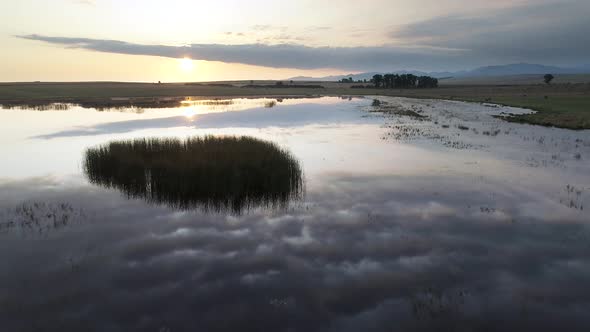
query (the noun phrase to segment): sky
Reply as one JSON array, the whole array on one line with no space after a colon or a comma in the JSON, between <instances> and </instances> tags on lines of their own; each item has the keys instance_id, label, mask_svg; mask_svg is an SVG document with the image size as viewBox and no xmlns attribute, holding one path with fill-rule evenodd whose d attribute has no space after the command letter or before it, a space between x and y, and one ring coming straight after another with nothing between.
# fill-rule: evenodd
<instances>
[{"instance_id":1,"label":"sky","mask_svg":"<svg viewBox=\"0 0 590 332\"><path fill-rule=\"evenodd\" d=\"M218 0L214 1L186 0L20 0L0 2L0 81L152 81L175 82L244 79L283 79L294 76L319 76L376 71L416 70L429 71L449 71L470 69L480 66L525 62L568 67L584 66L590 64L590 0L436 0L409 1L391 0L289 0Z\"/></svg>"}]
</instances>

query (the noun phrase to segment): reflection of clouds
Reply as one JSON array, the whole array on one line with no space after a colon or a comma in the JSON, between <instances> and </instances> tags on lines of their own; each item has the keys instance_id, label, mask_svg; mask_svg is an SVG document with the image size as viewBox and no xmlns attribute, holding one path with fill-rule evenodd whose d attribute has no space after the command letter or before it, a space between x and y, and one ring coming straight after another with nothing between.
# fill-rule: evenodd
<instances>
[{"instance_id":1,"label":"reflection of clouds","mask_svg":"<svg viewBox=\"0 0 590 332\"><path fill-rule=\"evenodd\" d=\"M455 327L459 330L550 330L558 328L582 332L590 323L586 313L590 306L590 287L585 286L590 275L588 243L579 234L590 234L582 216L564 207L560 217L523 214L520 204L534 204L538 198L531 193L517 192L502 184L490 184L486 189L498 191L492 203L486 191L476 192L455 179L433 183L432 179L384 177L380 178L325 178L325 184L308 193L308 201L287 211L266 213L260 209L244 216L182 212L121 199L115 191L89 191L87 187L63 189L50 188L43 179L18 184L22 191L9 194L2 185L0 199L5 208L34 195L69 202L90 212L96 220L52 234L43 240L2 235L0 254L4 301L0 310L6 330L24 330L23 322L32 320L47 329L75 330L81 326L93 326L97 329L158 331L163 325L173 331L189 331L197 327L206 330L289 330L330 331L387 330L397 326L405 330ZM493 214L481 213L480 204L499 207L516 222L499 219ZM423 300L433 298L444 306L435 310L436 315L424 314ZM428 191L440 191L438 185L447 189L425 200ZM458 300L462 291L470 293L465 300ZM68 262L74 252L76 267ZM422 310L415 314L412 305Z\"/></svg>"},{"instance_id":2,"label":"reflection of clouds","mask_svg":"<svg viewBox=\"0 0 590 332\"><path fill-rule=\"evenodd\" d=\"M270 110L264 107L255 107L237 112L225 112L201 114L188 119L185 115L163 118L141 119L104 123L67 130L35 137L41 139L50 139L64 137L89 136L127 133L132 131L150 129L161 129L181 127L195 127L200 129L219 128L250 128L273 127L293 127L315 124L363 123L368 121L360 118L358 110L346 104L342 105L325 103L320 100L319 104L312 102L302 102L295 104L288 103ZM369 102L360 99L358 103L364 105Z\"/></svg>"}]
</instances>

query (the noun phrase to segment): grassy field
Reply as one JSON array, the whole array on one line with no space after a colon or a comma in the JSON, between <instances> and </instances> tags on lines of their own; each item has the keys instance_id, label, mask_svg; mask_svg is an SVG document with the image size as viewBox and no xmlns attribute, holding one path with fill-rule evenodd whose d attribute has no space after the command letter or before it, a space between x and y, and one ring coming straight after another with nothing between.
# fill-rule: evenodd
<instances>
[{"instance_id":1,"label":"grassy field","mask_svg":"<svg viewBox=\"0 0 590 332\"><path fill-rule=\"evenodd\" d=\"M311 83L323 85L323 89L297 87L298 84L310 84L306 82L298 82L285 88L243 88L252 81L224 82L227 86L221 86L202 84L192 84L108 83L0 83L0 105L31 105L55 102L64 102L83 103L99 106L110 106L114 104L134 102L123 98L142 98L146 99L158 97L248 97L267 96L278 97L363 95L378 95L441 99L495 103L532 109L539 112L535 114L518 116L509 119L512 121L574 129L590 129L590 83L538 84L491 85L479 84L464 85L443 83L438 89L395 89L391 90L377 89L352 89L350 84L341 84L333 82ZM259 85L273 84L268 81L254 81Z\"/></svg>"},{"instance_id":2,"label":"grassy field","mask_svg":"<svg viewBox=\"0 0 590 332\"><path fill-rule=\"evenodd\" d=\"M516 75L477 77L461 77L444 79L440 80L440 85L522 85L534 85L544 83L544 74L529 74L527 75ZM569 84L590 83L590 74L558 74L552 82L552 83L557 85L571 83Z\"/></svg>"},{"instance_id":3,"label":"grassy field","mask_svg":"<svg viewBox=\"0 0 590 332\"><path fill-rule=\"evenodd\" d=\"M291 88L276 89L272 88L241 88L250 83L249 82L233 82L232 86L227 87L214 85L173 83L166 84L102 82L88 83L0 83L0 103L31 101L59 101L112 98L121 97L174 97L195 96L212 97L231 96L258 96L267 95L271 96L292 95L311 95L324 94L327 89L316 89L296 88L296 84ZM267 81L255 81L261 85L268 83ZM347 87L342 87L335 90L347 91Z\"/></svg>"}]
</instances>

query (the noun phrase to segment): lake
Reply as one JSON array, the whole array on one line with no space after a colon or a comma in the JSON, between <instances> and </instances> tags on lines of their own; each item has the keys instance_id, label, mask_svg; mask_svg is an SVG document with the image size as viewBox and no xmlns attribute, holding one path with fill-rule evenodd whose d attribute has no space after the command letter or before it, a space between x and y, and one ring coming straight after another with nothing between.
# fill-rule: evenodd
<instances>
[{"instance_id":1,"label":"lake","mask_svg":"<svg viewBox=\"0 0 590 332\"><path fill-rule=\"evenodd\" d=\"M529 111L495 105L386 97L344 98L318 98L186 100L178 108L143 108L93 109L70 105L0 109L0 321L5 331L243 331L246 326L252 331L350 331L417 330L462 331L483 330L588 331L590 322L590 131L575 131L509 123L496 117ZM227 136L249 137L269 143L292 158L276 165L298 164L296 179L279 185L272 175L281 166L271 167L250 177L255 168L238 178L252 183L248 187L220 186L218 180L235 175L236 168L217 168L189 183L191 190L172 192L172 187L148 185L129 175L94 173L88 171L88 152L112 142L127 140ZM231 152L230 162L253 155ZM201 197L217 189L213 203ZM173 188L183 186L184 175L175 180ZM159 153L153 153L141 162L152 162ZM188 162L180 160L170 167L182 167ZM280 204L271 204L275 196L280 196ZM161 173L166 182L171 173Z\"/></svg>"}]
</instances>

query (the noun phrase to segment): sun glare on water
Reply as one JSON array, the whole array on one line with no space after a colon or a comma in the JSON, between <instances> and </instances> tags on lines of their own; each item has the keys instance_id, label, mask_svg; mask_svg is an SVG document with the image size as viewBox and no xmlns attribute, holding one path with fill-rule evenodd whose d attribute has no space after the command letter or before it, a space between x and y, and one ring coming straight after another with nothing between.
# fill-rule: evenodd
<instances>
[{"instance_id":1,"label":"sun glare on water","mask_svg":"<svg viewBox=\"0 0 590 332\"><path fill-rule=\"evenodd\" d=\"M194 118L192 117L198 113L193 107L189 107L183 110L183 114L186 118L190 119Z\"/></svg>"},{"instance_id":2,"label":"sun glare on water","mask_svg":"<svg viewBox=\"0 0 590 332\"><path fill-rule=\"evenodd\" d=\"M183 71L188 72L193 70L194 66L193 60L189 58L184 58L179 60L180 62L180 66Z\"/></svg>"}]
</instances>

